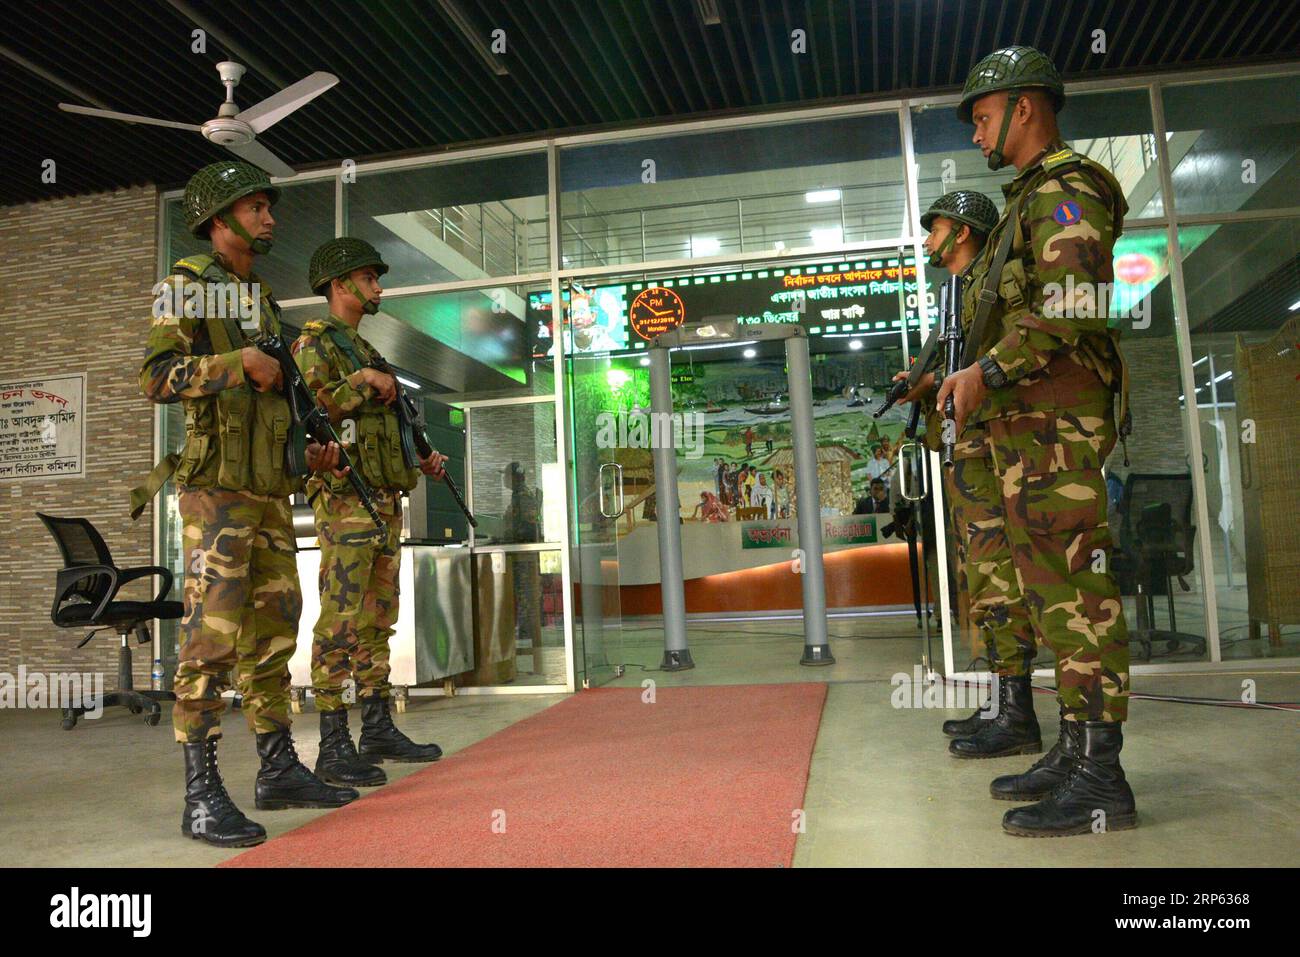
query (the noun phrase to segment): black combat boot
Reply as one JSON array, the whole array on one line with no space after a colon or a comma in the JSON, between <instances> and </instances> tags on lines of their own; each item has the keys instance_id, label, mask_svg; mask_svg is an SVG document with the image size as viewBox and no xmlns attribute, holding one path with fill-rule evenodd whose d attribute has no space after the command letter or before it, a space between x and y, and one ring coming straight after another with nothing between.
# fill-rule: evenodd
<instances>
[{"instance_id":1,"label":"black combat boot","mask_svg":"<svg viewBox=\"0 0 1300 957\"><path fill-rule=\"evenodd\" d=\"M379 786L386 783L386 776L381 768L361 760L350 736L347 709L331 712L320 713L321 742L318 759L315 767L315 775L327 783L348 787L364 787Z\"/></svg>"},{"instance_id":2,"label":"black combat boot","mask_svg":"<svg viewBox=\"0 0 1300 957\"><path fill-rule=\"evenodd\" d=\"M300 762L295 752L290 734L287 730L256 734L257 750L262 762L255 783L255 806L266 811L298 807L315 808L333 808L343 806L359 797L359 792L351 788L330 786L320 780Z\"/></svg>"},{"instance_id":3,"label":"black combat boot","mask_svg":"<svg viewBox=\"0 0 1300 957\"><path fill-rule=\"evenodd\" d=\"M1122 745L1122 726L1119 722L1079 721L1077 745L1078 749L1065 778L1049 795L1037 803L1009 810L1003 818L1003 830L1015 835L1031 837L1049 837L1128 829L1137 827L1135 800L1119 762Z\"/></svg>"},{"instance_id":4,"label":"black combat boot","mask_svg":"<svg viewBox=\"0 0 1300 957\"><path fill-rule=\"evenodd\" d=\"M962 737L968 737L974 735L987 720L981 717L987 712L982 707L965 719L950 719L943 722L942 731L945 736L957 738Z\"/></svg>"},{"instance_id":5,"label":"black combat boot","mask_svg":"<svg viewBox=\"0 0 1300 957\"><path fill-rule=\"evenodd\" d=\"M981 717L987 713L987 706L978 709L971 715L964 719L952 719L944 721L941 732L946 736L956 738L973 736L988 719ZM991 665L991 670L995 672L997 660L992 640L987 629L982 628L985 632L985 644L987 659Z\"/></svg>"},{"instance_id":6,"label":"black combat boot","mask_svg":"<svg viewBox=\"0 0 1300 957\"><path fill-rule=\"evenodd\" d=\"M217 738L207 738L203 743L184 743L186 787L182 826L182 833L190 838L204 841L217 847L246 847L260 844L266 840L266 831L262 826L246 818L229 797L219 774L217 763Z\"/></svg>"},{"instance_id":7,"label":"black combat boot","mask_svg":"<svg viewBox=\"0 0 1300 957\"><path fill-rule=\"evenodd\" d=\"M1047 796L1056 786L1064 781L1075 757L1078 753L1078 722L1065 720L1062 716L1058 739L1052 748L1023 774L999 776L990 783L990 793L993 798L1003 800L1037 801Z\"/></svg>"},{"instance_id":8,"label":"black combat boot","mask_svg":"<svg viewBox=\"0 0 1300 957\"><path fill-rule=\"evenodd\" d=\"M359 745L360 759L379 764L385 759L401 762L421 763L437 761L442 755L440 747L435 744L420 745L413 742L398 730L392 721L387 698L373 696L362 699L363 725Z\"/></svg>"},{"instance_id":9,"label":"black combat boot","mask_svg":"<svg viewBox=\"0 0 1300 957\"><path fill-rule=\"evenodd\" d=\"M960 758L988 758L1022 754L1033 754L1041 751L1041 734L1033 708L1031 680L1029 676L1000 676L998 680L998 710L996 716L979 722L981 726L971 737L953 739L949 746L950 754Z\"/></svg>"}]
</instances>

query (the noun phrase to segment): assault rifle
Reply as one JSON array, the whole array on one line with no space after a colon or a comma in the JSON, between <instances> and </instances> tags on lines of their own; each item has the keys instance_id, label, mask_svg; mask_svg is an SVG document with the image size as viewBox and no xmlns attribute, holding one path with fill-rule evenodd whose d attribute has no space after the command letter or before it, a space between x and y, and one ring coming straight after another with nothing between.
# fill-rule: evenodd
<instances>
[{"instance_id":1,"label":"assault rifle","mask_svg":"<svg viewBox=\"0 0 1300 957\"><path fill-rule=\"evenodd\" d=\"M264 335L253 341L257 348L277 362L281 368L283 393L288 401L295 426L305 431L306 436L324 445L333 441L339 448L338 469L347 469L347 478L380 534L387 534L387 527L377 511L371 490L353 466L341 440L331 424L327 413L316 401L315 396L306 384L286 342L280 335ZM288 471L292 474L300 477L310 472L305 456L305 449L290 441L287 448Z\"/></svg>"},{"instance_id":2,"label":"assault rifle","mask_svg":"<svg viewBox=\"0 0 1300 957\"><path fill-rule=\"evenodd\" d=\"M941 335L941 324L936 322L921 351L916 358L906 378L894 382L880 407L872 413L873 418L879 418L912 390L924 375L932 369L937 358L937 348Z\"/></svg>"},{"instance_id":3,"label":"assault rifle","mask_svg":"<svg viewBox=\"0 0 1300 957\"><path fill-rule=\"evenodd\" d=\"M955 374L961 370L964 345L964 337L961 325L961 301L960 278L954 274L941 289L941 316L943 331L939 341L945 346L945 377ZM955 406L951 393L945 401L943 412L944 422L942 429L942 461L945 466L952 467L956 441L955 428Z\"/></svg>"},{"instance_id":4,"label":"assault rifle","mask_svg":"<svg viewBox=\"0 0 1300 957\"><path fill-rule=\"evenodd\" d=\"M393 377L396 391L395 411L399 419L403 460L408 468L419 468L419 460L427 458L434 449L428 437L423 420L414 401L406 392L394 368L384 358L376 356L372 364L374 368ZM471 527L477 528L478 523L466 504L461 493L448 472L444 470L443 479L455 502L466 518Z\"/></svg>"}]
</instances>

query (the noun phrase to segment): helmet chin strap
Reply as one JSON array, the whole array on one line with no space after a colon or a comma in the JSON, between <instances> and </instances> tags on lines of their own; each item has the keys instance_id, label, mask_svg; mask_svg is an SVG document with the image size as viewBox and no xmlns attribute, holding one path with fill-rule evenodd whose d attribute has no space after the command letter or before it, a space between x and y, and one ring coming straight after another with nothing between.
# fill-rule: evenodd
<instances>
[{"instance_id":1,"label":"helmet chin strap","mask_svg":"<svg viewBox=\"0 0 1300 957\"><path fill-rule=\"evenodd\" d=\"M1000 129L999 135L995 146L991 151L987 159L988 167L991 171L996 171L1006 165L1006 159L1003 150L1009 129L1010 123L1015 106L1020 96L1020 90L1008 90L1008 99Z\"/></svg>"},{"instance_id":2,"label":"helmet chin strap","mask_svg":"<svg viewBox=\"0 0 1300 957\"><path fill-rule=\"evenodd\" d=\"M951 249L954 244L959 228L950 228L947 236L940 245L929 257L928 262L931 267L937 268L941 268L944 255Z\"/></svg>"},{"instance_id":3,"label":"helmet chin strap","mask_svg":"<svg viewBox=\"0 0 1300 957\"><path fill-rule=\"evenodd\" d=\"M343 285L361 302L363 313L369 315L375 315L379 310L379 305L367 297L363 295L350 276L345 276L342 280Z\"/></svg>"},{"instance_id":4,"label":"helmet chin strap","mask_svg":"<svg viewBox=\"0 0 1300 957\"><path fill-rule=\"evenodd\" d=\"M230 211L222 217L226 224L234 233L246 242L253 253L259 255L266 255L272 247L272 241L261 238L254 238L246 231Z\"/></svg>"}]
</instances>

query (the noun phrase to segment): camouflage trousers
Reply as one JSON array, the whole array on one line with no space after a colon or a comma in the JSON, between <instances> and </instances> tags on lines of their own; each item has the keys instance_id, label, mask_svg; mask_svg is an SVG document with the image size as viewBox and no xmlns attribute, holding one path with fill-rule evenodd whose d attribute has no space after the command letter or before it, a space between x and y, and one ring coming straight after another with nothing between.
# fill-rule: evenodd
<instances>
[{"instance_id":1,"label":"camouflage trousers","mask_svg":"<svg viewBox=\"0 0 1300 957\"><path fill-rule=\"evenodd\" d=\"M289 499L213 488L182 489L177 497L183 525L184 611L180 627L181 650L174 685L176 700L172 718L177 742L195 743L220 735L220 719L225 707L220 694L229 686L229 673L236 668L243 713L254 734L289 729L289 662L295 647L302 606Z\"/></svg>"},{"instance_id":2,"label":"camouflage trousers","mask_svg":"<svg viewBox=\"0 0 1300 957\"><path fill-rule=\"evenodd\" d=\"M1107 520L1107 498L1101 467L1117 440L1110 391L1099 385L1097 392L1058 410L1015 413L983 422L987 428L993 468L1000 487L1006 536L1017 583L1035 633L1055 653L1058 696L1067 720L1123 721L1127 718L1129 653L1126 624L1117 582L1112 572L1112 541Z\"/></svg>"},{"instance_id":3,"label":"camouflage trousers","mask_svg":"<svg viewBox=\"0 0 1300 957\"><path fill-rule=\"evenodd\" d=\"M1034 630L1013 563L1011 545L1006 531L1004 505L984 423L967 426L954 450L952 469L944 469L944 484L950 507L958 564L957 580L968 598L971 621L982 634L991 670L1003 676L1029 676L1037 649Z\"/></svg>"},{"instance_id":4,"label":"camouflage trousers","mask_svg":"<svg viewBox=\"0 0 1300 957\"><path fill-rule=\"evenodd\" d=\"M389 697L389 643L399 611L401 497L398 493L375 490L375 504L388 529L386 536L378 537L373 523L359 499L350 491L334 493L324 486L312 500L321 550L319 582L321 613L315 627L312 654L312 682L318 711L334 711L345 707L342 698L345 683L350 676L355 681L358 700L371 696Z\"/></svg>"}]
</instances>

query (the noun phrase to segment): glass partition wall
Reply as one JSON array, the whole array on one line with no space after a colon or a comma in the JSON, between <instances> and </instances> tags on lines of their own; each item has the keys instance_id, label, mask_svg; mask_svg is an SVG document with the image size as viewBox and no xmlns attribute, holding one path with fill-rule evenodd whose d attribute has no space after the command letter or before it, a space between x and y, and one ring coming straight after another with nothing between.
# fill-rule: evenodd
<instances>
[{"instance_id":1,"label":"glass partition wall","mask_svg":"<svg viewBox=\"0 0 1300 957\"><path fill-rule=\"evenodd\" d=\"M772 322L792 304L763 285L779 270L896 270L865 281L873 300L809 299L815 389L843 405L879 386L885 367L914 355L934 318L936 275L923 266L918 289L919 215L938 194L959 188L981 189L1000 207L1009 170L990 173L953 112L954 97L932 97L601 133L303 173L281 186L276 249L259 263L294 327L324 308L304 282L311 250L330 235L357 234L377 245L390 265L383 310L363 330L463 440L464 489L484 520L463 542L496 597L494 647L469 691L569 688L606 681L626 660L621 617L641 601L635 585L656 553L621 562L619 529L657 515L628 450L599 448L596 417L639 402L646 345L623 320L641 286L687 282L698 308ZM1137 670L1300 656L1300 615L1295 606L1300 508L1281 476L1295 475L1296 321L1300 314L1296 194L1300 80L1294 66L1072 84L1060 122L1066 142L1114 170L1130 208L1115 256L1115 316L1133 373L1134 436L1107 464L1112 526ZM738 406L780 405L779 388L764 388L759 354L674 357L674 408L716 417L731 389ZM882 435L845 430L844 483L822 502L852 515ZM178 192L164 194L158 273L198 245L182 230ZM155 511L156 557L180 572L174 491L169 486ZM701 522L700 491L731 495L716 473L697 477L680 453L683 522ZM754 427L743 458L771 455L748 473L775 483L780 437ZM184 435L178 408L158 410L158 453L178 447ZM968 659L951 625L941 671L960 672ZM705 439L705 462L740 465ZM697 288L730 283L737 296L711 299ZM175 659L175 630L162 625L164 659Z\"/></svg>"}]
</instances>

